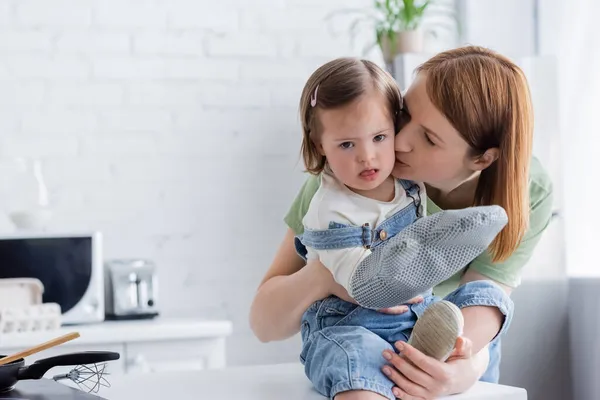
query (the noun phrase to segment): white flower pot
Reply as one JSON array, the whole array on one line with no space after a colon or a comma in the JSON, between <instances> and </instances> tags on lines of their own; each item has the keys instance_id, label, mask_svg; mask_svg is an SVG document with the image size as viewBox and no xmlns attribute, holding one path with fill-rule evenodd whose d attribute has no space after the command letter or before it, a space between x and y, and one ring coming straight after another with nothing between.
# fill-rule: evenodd
<instances>
[{"instance_id":1,"label":"white flower pot","mask_svg":"<svg viewBox=\"0 0 600 400\"><path fill-rule=\"evenodd\" d=\"M419 53L423 51L424 41L424 35L422 30L416 28L416 30L396 32L395 45L393 49L392 44L389 38L385 35L382 39L382 50L384 59L386 63L392 63L394 59L398 54L407 53Z\"/></svg>"}]
</instances>

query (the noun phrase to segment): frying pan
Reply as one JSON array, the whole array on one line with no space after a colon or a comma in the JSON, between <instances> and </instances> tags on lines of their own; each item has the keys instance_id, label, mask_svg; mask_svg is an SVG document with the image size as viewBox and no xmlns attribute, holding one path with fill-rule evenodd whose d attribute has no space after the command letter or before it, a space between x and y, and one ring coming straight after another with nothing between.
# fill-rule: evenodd
<instances>
[{"instance_id":1,"label":"frying pan","mask_svg":"<svg viewBox=\"0 0 600 400\"><path fill-rule=\"evenodd\" d=\"M5 365L0 365L0 393L7 392L13 389L16 384L19 380L41 379L48 370L57 366L71 366L100 363L120 359L120 354L115 352L99 351L90 351L86 352L79 352L71 353L40 359L25 367L25 360L21 358Z\"/></svg>"}]
</instances>

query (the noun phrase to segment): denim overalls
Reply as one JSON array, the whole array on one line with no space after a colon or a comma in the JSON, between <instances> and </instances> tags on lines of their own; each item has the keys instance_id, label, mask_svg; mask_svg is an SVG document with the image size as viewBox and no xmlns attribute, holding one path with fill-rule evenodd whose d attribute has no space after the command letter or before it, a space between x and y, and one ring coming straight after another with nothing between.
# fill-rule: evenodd
<instances>
[{"instance_id":1,"label":"denim overalls","mask_svg":"<svg viewBox=\"0 0 600 400\"><path fill-rule=\"evenodd\" d=\"M308 308L301 320L302 351L299 357L305 368L305 372L317 391L331 399L340 392L351 390L369 390L391 399L396 399L391 390L394 385L380 370L387 362L381 354L386 348L395 351L393 344L397 341L407 341L418 318L431 303L441 300L429 291L423 294L423 303L409 305L409 311L399 315L387 314L344 301L334 296L317 301ZM354 227L332 222L327 230L305 231L303 235L296 237L295 244L298 254L306 260L307 246L317 249L337 249L361 246L368 248L384 245L387 240L422 216L420 187L412 181L400 180L402 186L413 202L387 219L377 227L364 226ZM497 383L500 355L499 338L508 327L512 318L513 304L511 300L499 286L488 280L466 283L444 298L461 308L476 305L495 306L504 314L505 320L500 332L490 345L490 361L488 369L481 380Z\"/></svg>"},{"instance_id":2,"label":"denim overalls","mask_svg":"<svg viewBox=\"0 0 600 400\"><path fill-rule=\"evenodd\" d=\"M384 221L377 227L372 227L367 223L361 226L350 226L332 221L329 224L329 229L321 230L312 230L306 229L303 234L295 237L295 246L297 252L306 262L307 246L319 250L327 250L359 247L374 248L383 243L422 216L421 190L418 184L407 180L398 180L408 196L412 201L405 207Z\"/></svg>"}]
</instances>

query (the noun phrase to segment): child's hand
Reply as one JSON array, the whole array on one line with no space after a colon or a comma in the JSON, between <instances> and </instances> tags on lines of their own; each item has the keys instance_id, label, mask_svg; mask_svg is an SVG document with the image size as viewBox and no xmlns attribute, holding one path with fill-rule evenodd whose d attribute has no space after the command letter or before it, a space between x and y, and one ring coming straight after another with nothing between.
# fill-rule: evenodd
<instances>
[{"instance_id":1,"label":"child's hand","mask_svg":"<svg viewBox=\"0 0 600 400\"><path fill-rule=\"evenodd\" d=\"M408 306L404 305L400 305L394 307L382 309L379 310L380 312L388 314L402 314L408 311L409 310ZM407 302L407 304L416 304L420 303L424 301L424 298L421 296L417 296Z\"/></svg>"}]
</instances>

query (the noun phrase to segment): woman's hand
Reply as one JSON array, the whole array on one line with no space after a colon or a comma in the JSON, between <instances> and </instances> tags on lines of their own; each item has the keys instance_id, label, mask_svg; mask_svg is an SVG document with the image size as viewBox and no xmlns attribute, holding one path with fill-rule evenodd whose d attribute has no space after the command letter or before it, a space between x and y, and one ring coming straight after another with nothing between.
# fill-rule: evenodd
<instances>
[{"instance_id":1,"label":"woman's hand","mask_svg":"<svg viewBox=\"0 0 600 400\"><path fill-rule=\"evenodd\" d=\"M403 400L430 400L442 396L459 393L471 387L479 378L480 372L474 359L471 355L471 345L469 339L459 338L454 351L449 359L445 363L427 356L405 342L396 342L396 348L402 353L402 357L391 351L386 350L383 355L391 364L383 367L383 371L396 385L393 389L394 395Z\"/></svg>"}]
</instances>

